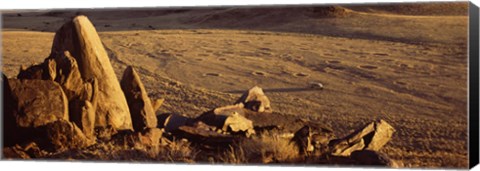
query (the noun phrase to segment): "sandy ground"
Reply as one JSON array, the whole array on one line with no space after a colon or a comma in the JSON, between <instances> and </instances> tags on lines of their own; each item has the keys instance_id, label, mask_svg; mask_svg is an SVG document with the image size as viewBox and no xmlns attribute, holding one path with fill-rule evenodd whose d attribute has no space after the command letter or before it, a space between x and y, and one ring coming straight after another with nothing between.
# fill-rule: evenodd
<instances>
[{"instance_id":1,"label":"sandy ground","mask_svg":"<svg viewBox=\"0 0 480 171\"><path fill-rule=\"evenodd\" d=\"M257 85L263 88L271 100L273 109L285 115L293 115L323 122L332 126L340 138L366 123L381 118L392 124L397 130L392 141L381 150L395 159L403 161L407 167L467 167L467 16L461 15L440 16L436 15L402 15L361 10L355 11L350 7L344 17L318 17L291 15L273 12L266 15L256 14L257 18L246 20L241 17L233 21L223 18L227 16L241 16L237 10L199 10L160 14L140 15L135 18L117 16L112 18L104 17L116 15L93 15L89 16L97 28L111 59L112 64L119 78L128 64L137 67L150 96L167 98L165 104L159 113L172 112L194 117L207 110L232 103L245 90ZM21 65L28 65L42 62L49 54L55 30L66 20L65 16L40 16L26 13L20 17L10 14L3 17L2 44L2 70L9 77L15 77ZM326 87L323 91L308 88L310 82L321 82ZM278 21L266 17L285 17Z\"/></svg>"}]
</instances>

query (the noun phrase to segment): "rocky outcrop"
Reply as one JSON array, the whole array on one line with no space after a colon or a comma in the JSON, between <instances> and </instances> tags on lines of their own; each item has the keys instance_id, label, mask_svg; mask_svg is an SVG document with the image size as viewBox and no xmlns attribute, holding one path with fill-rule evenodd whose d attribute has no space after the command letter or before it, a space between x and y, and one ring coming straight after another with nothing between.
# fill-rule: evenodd
<instances>
[{"instance_id":1,"label":"rocky outcrop","mask_svg":"<svg viewBox=\"0 0 480 171\"><path fill-rule=\"evenodd\" d=\"M261 88L257 86L255 86L246 92L239 98L235 104L243 104L246 109L252 110L258 112L262 112L271 113L272 111L270 104L270 101Z\"/></svg>"},{"instance_id":2,"label":"rocky outcrop","mask_svg":"<svg viewBox=\"0 0 480 171\"><path fill-rule=\"evenodd\" d=\"M77 61L79 70L83 80L98 79L98 101L102 101L97 106L95 124L97 126L104 126L111 125L118 129L132 129L132 125L128 106L126 100L103 45L94 27L87 17L83 16L77 16L71 21L63 25L56 33L52 47L51 57L54 54L60 54L66 51L70 52L73 58Z\"/></svg>"},{"instance_id":3,"label":"rocky outcrop","mask_svg":"<svg viewBox=\"0 0 480 171\"><path fill-rule=\"evenodd\" d=\"M60 85L53 81L43 80L27 80L9 79L8 81L13 100L12 102L16 108L10 113L5 113L5 115L11 115L11 117L15 119L16 126L26 128L36 128L60 120L69 120L68 109L68 101Z\"/></svg>"},{"instance_id":4,"label":"rocky outcrop","mask_svg":"<svg viewBox=\"0 0 480 171\"><path fill-rule=\"evenodd\" d=\"M143 84L141 81L139 76L133 67L129 66L124 72L121 82L121 87L126 97L132 121L132 124L135 131L141 131L147 128L155 128L157 125L157 118L153 107L151 101Z\"/></svg>"},{"instance_id":5,"label":"rocky outcrop","mask_svg":"<svg viewBox=\"0 0 480 171\"><path fill-rule=\"evenodd\" d=\"M368 124L362 128L357 130L351 134L344 138L336 141L332 142L333 148L332 146L333 155L345 156L349 156L351 152L358 150L370 150L377 151L381 149L391 138L395 130L390 124L383 120L379 120Z\"/></svg>"}]
</instances>

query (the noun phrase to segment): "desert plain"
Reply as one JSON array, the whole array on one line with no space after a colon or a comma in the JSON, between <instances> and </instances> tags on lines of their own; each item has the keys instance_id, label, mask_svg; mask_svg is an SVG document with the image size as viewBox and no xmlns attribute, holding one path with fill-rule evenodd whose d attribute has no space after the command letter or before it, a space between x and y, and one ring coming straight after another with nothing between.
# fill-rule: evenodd
<instances>
[{"instance_id":1,"label":"desert plain","mask_svg":"<svg viewBox=\"0 0 480 171\"><path fill-rule=\"evenodd\" d=\"M385 120L396 129L391 140L381 151L393 159L401 161L405 167L468 167L467 126L467 73L468 3L401 4L393 5L361 4L325 6L198 7L194 8L111 9L22 11L2 11L2 46L1 55L2 71L9 78L16 77L20 67L43 62L50 52L55 32L72 17L78 14L86 15L96 27L118 79L129 64L136 68L151 98L164 98L165 102L157 113L172 113L192 117L214 108L231 104L247 90L254 86L260 86L270 99L272 108L280 117L287 118L302 119L329 125L339 137L345 136L366 123L379 119ZM312 83L322 83L323 89L311 88ZM136 160L124 155L121 159Z\"/></svg>"}]
</instances>

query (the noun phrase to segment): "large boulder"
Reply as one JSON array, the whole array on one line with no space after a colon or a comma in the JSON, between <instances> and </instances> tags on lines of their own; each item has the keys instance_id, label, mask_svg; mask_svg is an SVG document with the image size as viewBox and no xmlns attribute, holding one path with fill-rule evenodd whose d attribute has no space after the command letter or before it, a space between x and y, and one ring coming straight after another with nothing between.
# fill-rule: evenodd
<instances>
[{"instance_id":1,"label":"large boulder","mask_svg":"<svg viewBox=\"0 0 480 171\"><path fill-rule=\"evenodd\" d=\"M66 51L70 51L71 55L77 62L80 73L83 80L89 80L94 79L98 80L98 100L99 102L97 106L95 124L97 126L106 126L111 125L115 128L120 129L132 129L132 124L129 110L126 99L123 93L108 56L100 39L93 25L86 16L77 16L70 21L64 24L56 33L52 47L52 51L51 54L61 54Z\"/></svg>"},{"instance_id":2,"label":"large boulder","mask_svg":"<svg viewBox=\"0 0 480 171\"><path fill-rule=\"evenodd\" d=\"M124 72L121 82L121 87L126 97L131 116L132 122L133 127L135 131L141 131L146 128L155 128L157 125L157 119L152 103L142 82L141 81L139 76L135 70L132 66L128 66Z\"/></svg>"},{"instance_id":3,"label":"large boulder","mask_svg":"<svg viewBox=\"0 0 480 171\"><path fill-rule=\"evenodd\" d=\"M11 93L13 106L17 107L10 113L5 113L6 117L11 117L15 119L16 126L24 128L35 128L49 124L58 120L69 120L68 109L68 100L60 86L60 85L53 81L43 80L27 80L9 79L8 81L10 89L9 93ZM14 130L5 130L9 132Z\"/></svg>"},{"instance_id":4,"label":"large boulder","mask_svg":"<svg viewBox=\"0 0 480 171\"><path fill-rule=\"evenodd\" d=\"M246 92L239 98L235 104L243 104L246 109L252 110L258 112L262 112L271 113L272 111L270 104L270 101L261 88L257 86L255 86Z\"/></svg>"}]
</instances>

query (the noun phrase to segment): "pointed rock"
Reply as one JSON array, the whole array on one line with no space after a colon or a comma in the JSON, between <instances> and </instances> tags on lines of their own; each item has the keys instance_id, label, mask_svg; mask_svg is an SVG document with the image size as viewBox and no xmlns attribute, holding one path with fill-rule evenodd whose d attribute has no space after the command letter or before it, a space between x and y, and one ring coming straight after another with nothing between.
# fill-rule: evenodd
<instances>
[{"instance_id":1,"label":"pointed rock","mask_svg":"<svg viewBox=\"0 0 480 171\"><path fill-rule=\"evenodd\" d=\"M73 108L69 110L72 111L70 115L70 120L78 126L85 136L90 142L95 142L96 137L95 136L94 128L95 120L95 109L93 105L88 101L72 101L73 105L69 105Z\"/></svg>"},{"instance_id":2,"label":"pointed rock","mask_svg":"<svg viewBox=\"0 0 480 171\"><path fill-rule=\"evenodd\" d=\"M30 128L35 128L60 120L69 120L68 109L68 101L61 87L56 82L45 80L25 80L9 79L8 81L13 98L13 102L16 107L12 113L6 113L6 115L12 115L11 117L15 118L17 127Z\"/></svg>"},{"instance_id":3,"label":"pointed rock","mask_svg":"<svg viewBox=\"0 0 480 171\"><path fill-rule=\"evenodd\" d=\"M154 111L158 111L159 109L163 104L165 100L166 99L160 98L162 99L158 99L152 102L153 109Z\"/></svg>"},{"instance_id":4,"label":"pointed rock","mask_svg":"<svg viewBox=\"0 0 480 171\"><path fill-rule=\"evenodd\" d=\"M129 66L124 72L121 82L121 86L127 100L129 109L131 114L132 122L134 130L141 131L146 128L155 128L157 125L157 118L153 107L143 84L140 79L139 75L138 75L133 67Z\"/></svg>"},{"instance_id":5,"label":"pointed rock","mask_svg":"<svg viewBox=\"0 0 480 171\"><path fill-rule=\"evenodd\" d=\"M245 108L251 110L258 112L262 112L271 113L272 111L268 97L263 92L262 88L255 86L243 94L240 99L237 100L236 104L240 103L244 104Z\"/></svg>"},{"instance_id":6,"label":"pointed rock","mask_svg":"<svg viewBox=\"0 0 480 171\"><path fill-rule=\"evenodd\" d=\"M132 129L132 124L130 114L126 100L104 47L93 25L86 16L77 16L71 21L63 25L56 33L52 47L52 51L51 54L60 54L68 50L76 60L83 80L89 80L95 78L98 80L98 88L99 92L97 97L99 102L97 107L95 123L96 126L106 126L111 125L118 129Z\"/></svg>"}]
</instances>

